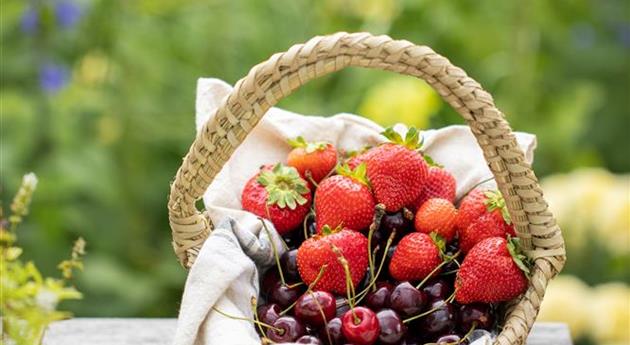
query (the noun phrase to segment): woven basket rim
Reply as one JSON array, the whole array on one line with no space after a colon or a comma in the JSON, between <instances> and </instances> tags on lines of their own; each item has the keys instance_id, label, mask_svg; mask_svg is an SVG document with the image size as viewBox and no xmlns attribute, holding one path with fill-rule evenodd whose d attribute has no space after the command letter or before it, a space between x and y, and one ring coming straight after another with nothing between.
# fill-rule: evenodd
<instances>
[{"instance_id":1,"label":"woven basket rim","mask_svg":"<svg viewBox=\"0 0 630 345\"><path fill-rule=\"evenodd\" d=\"M305 43L295 45L285 52L274 54L267 60L253 67L245 77L237 82L233 89L198 133L171 185L168 207L174 249L181 264L186 268L190 268L213 227L210 219L196 208L195 204L236 149L272 106L310 80L352 66L385 70L420 78L433 87L465 120L474 134L500 190L503 194L518 236L527 255L533 260L534 264L527 291L512 303L506 315L505 322L495 344L524 344L538 313L547 284L562 268L566 259L564 240L554 217L549 209L532 168L525 160L504 114L496 108L492 96L462 70L427 46L420 46L404 40L395 40L385 35L375 36L369 33L352 33L340 32L331 35L314 37Z\"/></svg>"}]
</instances>

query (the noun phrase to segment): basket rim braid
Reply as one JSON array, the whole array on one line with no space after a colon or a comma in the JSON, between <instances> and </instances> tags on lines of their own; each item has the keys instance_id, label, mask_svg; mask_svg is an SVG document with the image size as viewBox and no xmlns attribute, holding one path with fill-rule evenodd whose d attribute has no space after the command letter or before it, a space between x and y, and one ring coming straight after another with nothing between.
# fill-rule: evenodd
<instances>
[{"instance_id":1,"label":"basket rim braid","mask_svg":"<svg viewBox=\"0 0 630 345\"><path fill-rule=\"evenodd\" d=\"M563 237L554 217L549 210L536 176L526 161L502 112L496 108L492 96L462 70L427 46L417 45L405 40L395 40L385 35L375 36L369 33L352 33L341 32L330 35L314 37L305 43L292 46L288 51L274 54L267 60L253 67L245 77L237 82L233 90L198 133L182 163L171 186L168 205L169 219L173 237L173 247L180 262L186 269L191 267L203 243L212 229L211 220L196 208L196 204L225 163L269 109L308 81L350 66L380 69L420 78L433 87L466 121L473 133L504 197L518 236L525 252L534 262L527 291L510 304L502 330L494 344L520 344L524 343L537 315L547 284L562 268L566 259Z\"/></svg>"}]
</instances>

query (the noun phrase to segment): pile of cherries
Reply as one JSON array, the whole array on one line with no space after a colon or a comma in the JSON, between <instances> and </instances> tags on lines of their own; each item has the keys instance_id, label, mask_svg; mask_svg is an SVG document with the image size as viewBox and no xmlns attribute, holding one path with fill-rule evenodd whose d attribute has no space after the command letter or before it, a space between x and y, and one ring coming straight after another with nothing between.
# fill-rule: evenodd
<instances>
[{"instance_id":1,"label":"pile of cherries","mask_svg":"<svg viewBox=\"0 0 630 345\"><path fill-rule=\"evenodd\" d=\"M389 276L386 268L398 240L414 229L409 217L402 211L391 214L385 214L372 238L372 249L376 251L376 262L385 259L383 270L374 283L368 274L355 290L365 292L353 296L337 296L325 291L310 290L301 282L296 261L298 247L308 233L313 234L315 227L309 220L308 231L294 231L289 238L283 238L289 248L280 258L280 271L275 266L262 277L261 288L262 299L267 303L258 305L256 325L262 337L277 343L294 342L301 344L334 345L365 345L378 344L387 345L438 344L443 345L468 344L472 335L480 330L493 331L497 328L497 306L479 303L460 305L453 301L454 280L458 262L454 259L443 266L442 273L422 282L396 281ZM387 247L386 243L394 229L396 232L384 258L378 252ZM446 255L454 255L458 250L457 242L448 245Z\"/></svg>"}]
</instances>

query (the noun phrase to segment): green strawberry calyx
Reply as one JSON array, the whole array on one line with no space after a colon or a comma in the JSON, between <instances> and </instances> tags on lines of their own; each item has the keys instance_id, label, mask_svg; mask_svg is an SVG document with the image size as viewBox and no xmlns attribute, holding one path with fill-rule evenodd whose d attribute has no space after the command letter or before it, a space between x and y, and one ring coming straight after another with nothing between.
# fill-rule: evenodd
<instances>
[{"instance_id":1,"label":"green strawberry calyx","mask_svg":"<svg viewBox=\"0 0 630 345\"><path fill-rule=\"evenodd\" d=\"M322 227L320 235L322 236L326 236L334 234L340 232L342 229L343 231L343 225L341 224L335 228L334 229L329 226L327 224Z\"/></svg>"},{"instance_id":2,"label":"green strawberry calyx","mask_svg":"<svg viewBox=\"0 0 630 345\"><path fill-rule=\"evenodd\" d=\"M325 150L328 144L329 143L321 141L319 142L308 142L301 136L299 136L294 139L288 139L287 141L292 148L304 148L306 153L312 153L316 151L321 151Z\"/></svg>"},{"instance_id":3,"label":"green strawberry calyx","mask_svg":"<svg viewBox=\"0 0 630 345\"><path fill-rule=\"evenodd\" d=\"M445 238L440 235L436 232L431 232L429 235L431 239L437 247L439 249L440 253L441 256L445 256L446 244L446 242Z\"/></svg>"},{"instance_id":4,"label":"green strawberry calyx","mask_svg":"<svg viewBox=\"0 0 630 345\"><path fill-rule=\"evenodd\" d=\"M337 169L337 174L348 177L360 183L370 187L370 183L367 176L367 163L363 162L357 166L353 171L347 163L340 165Z\"/></svg>"},{"instance_id":5,"label":"green strawberry calyx","mask_svg":"<svg viewBox=\"0 0 630 345\"><path fill-rule=\"evenodd\" d=\"M267 205L277 205L281 208L289 207L292 211L299 205L303 205L307 203L307 199L303 195L309 193L310 191L305 180L301 178L298 172L295 168L276 164L271 170L267 169L263 169L257 179L258 183L265 187L268 193Z\"/></svg>"},{"instance_id":6,"label":"green strawberry calyx","mask_svg":"<svg viewBox=\"0 0 630 345\"><path fill-rule=\"evenodd\" d=\"M513 260L520 269L529 277L531 263L528 257L524 255L520 249L519 242L519 238L514 238L508 235L507 240L507 248L509 253Z\"/></svg>"},{"instance_id":7,"label":"green strawberry calyx","mask_svg":"<svg viewBox=\"0 0 630 345\"><path fill-rule=\"evenodd\" d=\"M484 202L487 208L488 212L490 212L499 209L503 218L507 224L512 224L511 216L509 213L505 200L500 191L496 190L497 191L485 191L484 194L487 198Z\"/></svg>"},{"instance_id":8,"label":"green strawberry calyx","mask_svg":"<svg viewBox=\"0 0 630 345\"><path fill-rule=\"evenodd\" d=\"M430 156L426 154L423 154L423 157L426 163L431 167L444 168L444 166L438 163Z\"/></svg>"},{"instance_id":9,"label":"green strawberry calyx","mask_svg":"<svg viewBox=\"0 0 630 345\"><path fill-rule=\"evenodd\" d=\"M420 149L424 140L423 136L420 133L415 127L409 127L404 139L403 139L401 135L392 128L394 127L387 127L381 134L391 141L390 142L404 146L412 150L416 150Z\"/></svg>"}]
</instances>

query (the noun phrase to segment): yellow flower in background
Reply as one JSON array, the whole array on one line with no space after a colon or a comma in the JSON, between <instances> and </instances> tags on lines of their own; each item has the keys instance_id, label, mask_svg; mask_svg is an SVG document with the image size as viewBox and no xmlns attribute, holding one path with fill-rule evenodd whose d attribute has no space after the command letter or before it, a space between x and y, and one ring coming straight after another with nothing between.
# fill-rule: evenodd
<instances>
[{"instance_id":1,"label":"yellow flower in background","mask_svg":"<svg viewBox=\"0 0 630 345\"><path fill-rule=\"evenodd\" d=\"M402 9L402 5L399 0L329 0L323 3L326 12L349 14L362 19L367 22L374 22L388 24L396 18Z\"/></svg>"},{"instance_id":2,"label":"yellow flower in background","mask_svg":"<svg viewBox=\"0 0 630 345\"><path fill-rule=\"evenodd\" d=\"M591 306L589 311L591 326L591 333L593 338L597 340L599 344L606 343L619 343L630 344L630 288L622 283L610 283L599 286L595 288L590 301Z\"/></svg>"},{"instance_id":3,"label":"yellow flower in background","mask_svg":"<svg viewBox=\"0 0 630 345\"><path fill-rule=\"evenodd\" d=\"M549 285L546 290L545 296L538 317L538 321L562 322L567 323L574 338L578 338L587 334L589 325L589 309L581 302L589 301L591 291L589 287L577 277L566 275L561 275L554 279ZM582 301L577 304L576 301Z\"/></svg>"},{"instance_id":4,"label":"yellow flower in background","mask_svg":"<svg viewBox=\"0 0 630 345\"><path fill-rule=\"evenodd\" d=\"M395 76L370 88L367 93L359 108L359 113L384 126L390 126L398 123L402 123L420 128L424 128L428 127L430 117L438 111L442 104L440 97L432 88L423 81L414 78L399 76Z\"/></svg>"}]
</instances>

